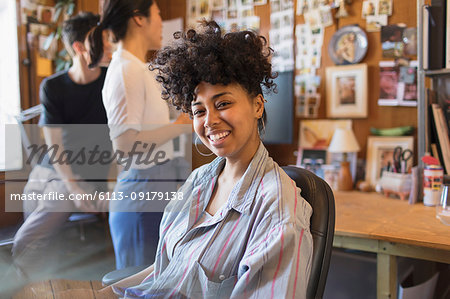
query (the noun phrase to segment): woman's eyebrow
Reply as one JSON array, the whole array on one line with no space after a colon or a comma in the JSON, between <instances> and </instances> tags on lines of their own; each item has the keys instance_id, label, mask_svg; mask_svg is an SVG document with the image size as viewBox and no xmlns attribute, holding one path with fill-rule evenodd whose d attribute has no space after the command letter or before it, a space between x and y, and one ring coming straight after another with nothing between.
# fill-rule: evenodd
<instances>
[{"instance_id":1,"label":"woman's eyebrow","mask_svg":"<svg viewBox=\"0 0 450 299\"><path fill-rule=\"evenodd\" d=\"M222 96L227 94L231 94L231 92L224 92L217 94L211 97L211 100L214 100L221 97ZM196 101L194 103L194 100L191 104L191 106L200 105L201 103L202 102Z\"/></svg>"}]
</instances>

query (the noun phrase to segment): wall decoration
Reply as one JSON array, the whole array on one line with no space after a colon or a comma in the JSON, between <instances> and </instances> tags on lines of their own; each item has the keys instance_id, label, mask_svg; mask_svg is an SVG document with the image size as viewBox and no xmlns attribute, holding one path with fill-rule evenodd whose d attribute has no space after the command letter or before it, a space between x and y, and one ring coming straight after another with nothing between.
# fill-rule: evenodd
<instances>
[{"instance_id":1,"label":"wall decoration","mask_svg":"<svg viewBox=\"0 0 450 299\"><path fill-rule=\"evenodd\" d=\"M329 43L328 48L328 52L330 57L336 65L341 65L352 64L360 62L366 54L368 46L368 42L366 33L358 26L354 25L351 25L343 27L334 33Z\"/></svg>"},{"instance_id":2,"label":"wall decoration","mask_svg":"<svg viewBox=\"0 0 450 299\"><path fill-rule=\"evenodd\" d=\"M378 7L378 14L381 15L386 15L391 16L393 8L392 10L393 3L392 5L392 0L379 0Z\"/></svg>"},{"instance_id":3,"label":"wall decoration","mask_svg":"<svg viewBox=\"0 0 450 299\"><path fill-rule=\"evenodd\" d=\"M378 15L374 16L367 16L366 19L366 31L369 32L376 32L380 31L382 26L386 26L388 23L388 16L386 15Z\"/></svg>"},{"instance_id":4,"label":"wall decoration","mask_svg":"<svg viewBox=\"0 0 450 299\"><path fill-rule=\"evenodd\" d=\"M362 4L362 11L361 15L363 19L366 19L366 30L369 32L376 32L381 30L381 26L386 26L388 23L388 16L392 16L393 4L392 0L365 0Z\"/></svg>"},{"instance_id":5,"label":"wall decoration","mask_svg":"<svg viewBox=\"0 0 450 299\"><path fill-rule=\"evenodd\" d=\"M323 38L324 32L323 27L313 31L309 25L310 24L297 24L296 27L296 69L300 70L308 68L319 68L321 64L321 51L323 43Z\"/></svg>"},{"instance_id":6,"label":"wall decoration","mask_svg":"<svg viewBox=\"0 0 450 299\"><path fill-rule=\"evenodd\" d=\"M327 116L337 118L362 118L367 117L367 92L368 88L367 81L367 64L357 64L355 65L339 66L326 68L326 79L327 101Z\"/></svg>"},{"instance_id":7,"label":"wall decoration","mask_svg":"<svg viewBox=\"0 0 450 299\"><path fill-rule=\"evenodd\" d=\"M321 98L320 94L314 93L305 93L307 94L302 94L298 96L296 96L296 117L309 118L317 118L318 116L318 111L320 104L320 98Z\"/></svg>"},{"instance_id":8,"label":"wall decoration","mask_svg":"<svg viewBox=\"0 0 450 299\"><path fill-rule=\"evenodd\" d=\"M370 0L368 1L363 1L362 8L362 18L367 18L367 16L377 16L378 2L377 0Z\"/></svg>"},{"instance_id":9,"label":"wall decoration","mask_svg":"<svg viewBox=\"0 0 450 299\"><path fill-rule=\"evenodd\" d=\"M351 129L352 127L352 120L334 120L322 119L320 120L303 120L300 122L299 135L299 147L306 148L317 148L324 149L328 148L330 142L335 130L338 128Z\"/></svg>"},{"instance_id":10,"label":"wall decoration","mask_svg":"<svg viewBox=\"0 0 450 299\"><path fill-rule=\"evenodd\" d=\"M393 165L393 155L394 149L398 146L402 147L403 150L408 149L413 151L414 145L414 138L410 136L383 137L373 136L368 137L367 153L366 176L365 180L371 184L371 186L375 186L377 182L381 176L382 170L388 166L388 164ZM408 162L407 169L412 166L412 158Z\"/></svg>"},{"instance_id":11,"label":"wall decoration","mask_svg":"<svg viewBox=\"0 0 450 299\"><path fill-rule=\"evenodd\" d=\"M417 61L412 61L406 66L400 66L394 61L380 61L379 65L380 67L380 73L379 71L380 80L379 87L380 85L378 105L383 106L417 106L417 68L418 64Z\"/></svg>"},{"instance_id":12,"label":"wall decoration","mask_svg":"<svg viewBox=\"0 0 450 299\"><path fill-rule=\"evenodd\" d=\"M406 28L403 32L403 37L402 39L405 45L404 48L404 53L405 55L416 56L417 54L417 28L415 27L409 27L411 28Z\"/></svg>"},{"instance_id":13,"label":"wall decoration","mask_svg":"<svg viewBox=\"0 0 450 299\"><path fill-rule=\"evenodd\" d=\"M392 25L382 26L381 31L382 53L383 58L396 58L404 56L404 47L405 45L403 41L403 32L406 28L404 26Z\"/></svg>"},{"instance_id":14,"label":"wall decoration","mask_svg":"<svg viewBox=\"0 0 450 299\"><path fill-rule=\"evenodd\" d=\"M270 0L271 9L271 13L270 17L271 27L269 34L270 45L274 50L272 61L273 69L278 72L292 71L294 68L294 38L293 34L294 24L294 19L293 0L285 0L281 1L277 0Z\"/></svg>"},{"instance_id":15,"label":"wall decoration","mask_svg":"<svg viewBox=\"0 0 450 299\"><path fill-rule=\"evenodd\" d=\"M233 32L245 30L251 30L259 32L260 28L260 18L255 16L254 7L256 5L262 5L267 3L267 0L251 1L253 0L187 0L186 21L188 29L197 27L199 20L204 19L202 18L215 20L222 29L224 33L229 32Z\"/></svg>"}]
</instances>

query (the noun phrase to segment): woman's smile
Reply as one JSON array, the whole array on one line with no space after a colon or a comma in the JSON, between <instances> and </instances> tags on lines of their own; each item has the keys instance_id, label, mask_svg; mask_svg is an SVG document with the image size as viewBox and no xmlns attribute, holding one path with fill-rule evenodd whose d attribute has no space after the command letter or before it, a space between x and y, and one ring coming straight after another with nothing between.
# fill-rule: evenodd
<instances>
[{"instance_id":1,"label":"woman's smile","mask_svg":"<svg viewBox=\"0 0 450 299\"><path fill-rule=\"evenodd\" d=\"M207 136L210 141L212 145L216 146L222 144L225 140L231 133L231 131L220 131L222 132L216 131L218 132L213 132L207 135Z\"/></svg>"}]
</instances>

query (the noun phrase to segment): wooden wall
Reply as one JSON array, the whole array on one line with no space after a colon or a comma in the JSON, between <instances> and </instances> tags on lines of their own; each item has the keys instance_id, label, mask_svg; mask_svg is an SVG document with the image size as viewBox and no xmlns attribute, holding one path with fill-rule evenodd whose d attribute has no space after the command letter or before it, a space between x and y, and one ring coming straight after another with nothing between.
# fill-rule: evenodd
<instances>
[{"instance_id":1,"label":"wooden wall","mask_svg":"<svg viewBox=\"0 0 450 299\"><path fill-rule=\"evenodd\" d=\"M354 131L362 150L357 154L361 158L365 158L366 154L367 139L370 127L382 128L409 125L417 126L417 108L405 107L382 107L377 105L379 85L379 76L378 63L382 58L381 53L380 32L368 32L369 49L362 63L368 63L368 79L369 84L368 97L368 103L369 117L364 119L353 119L353 125ZM334 65L328 55L327 46L334 32L345 25L356 24L365 29L365 20L361 18L362 0L353 0L351 5L347 6L350 16L336 21L334 25L325 29L324 42L322 49L322 63L317 73L322 78L319 90L321 94L321 104L319 110L319 118L326 118L326 112L325 68ZM27 108L38 103L38 91L39 85L43 78L36 78L32 60L31 67L21 66L21 87L23 108ZM389 17L389 24L404 23L409 27L416 26L416 0L393 0L393 15ZM293 144L269 145L267 147L272 157L281 165L294 164L296 160L293 152L297 150L298 142L298 129L301 119L295 117ZM186 0L158 0L162 18L167 19L185 17L186 7ZM270 28L270 4L256 7L255 13L261 18L261 29L260 33L268 38L268 32ZM99 0L77 0L77 10L98 12ZM20 56L21 60L27 57L26 48L26 37L24 33L24 26L19 24ZM205 158L197 154L194 148L193 153L194 166L200 165L211 160L211 158ZM296 23L304 23L303 16L296 16ZM203 151L208 152L205 148L200 146Z\"/></svg>"},{"instance_id":2,"label":"wooden wall","mask_svg":"<svg viewBox=\"0 0 450 299\"><path fill-rule=\"evenodd\" d=\"M366 159L367 139L370 127L385 128L407 125L417 126L417 109L413 107L382 107L377 105L379 85L379 73L378 64L382 57L380 37L380 32L367 32L369 47L366 56L361 63L366 63L368 67L368 118L362 119L353 119L353 128L361 148L358 157ZM362 0L353 0L351 5L347 6L350 17L336 20L334 25L325 29L324 42L322 49L322 63L317 73L322 78L319 90L321 94L321 104L319 110L319 119L326 118L326 108L325 71L326 67L334 65L327 52L328 43L334 33L340 28L347 25L358 24L361 28L365 29L365 20L361 18ZM280 165L295 164L296 160L294 153L298 146L298 129L301 119L295 117L293 144L268 145L267 147L271 155ZM389 24L405 23L409 27L416 27L416 0L393 0L393 15L389 17ZM164 19L185 16L186 7L185 0L169 0L161 4L162 15ZM261 18L261 28L260 33L268 38L268 32L270 28L270 4L256 7L255 13ZM193 163L195 167L210 161L212 158L205 158L199 155L194 148L193 153ZM303 16L296 16L296 23L304 23ZM209 152L204 147L200 146L202 151Z\"/></svg>"}]
</instances>

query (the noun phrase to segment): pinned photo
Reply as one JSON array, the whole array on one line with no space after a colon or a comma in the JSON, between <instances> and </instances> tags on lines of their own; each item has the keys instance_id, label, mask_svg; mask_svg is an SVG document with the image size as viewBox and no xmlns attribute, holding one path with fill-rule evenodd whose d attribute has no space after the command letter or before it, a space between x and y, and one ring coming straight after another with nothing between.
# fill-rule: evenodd
<instances>
[{"instance_id":1,"label":"pinned photo","mask_svg":"<svg viewBox=\"0 0 450 299\"><path fill-rule=\"evenodd\" d=\"M366 31L369 32L378 32L380 31L382 26L386 26L388 22L388 16L386 15L380 15L376 16L367 16L366 19Z\"/></svg>"},{"instance_id":2,"label":"pinned photo","mask_svg":"<svg viewBox=\"0 0 450 299\"><path fill-rule=\"evenodd\" d=\"M326 27L330 26L334 24L333 19L331 12L331 10L329 6L324 6L320 8L320 18L322 26Z\"/></svg>"},{"instance_id":3,"label":"pinned photo","mask_svg":"<svg viewBox=\"0 0 450 299\"><path fill-rule=\"evenodd\" d=\"M213 0L212 3L212 9L215 10L226 8L226 4L227 4L226 0Z\"/></svg>"},{"instance_id":4,"label":"pinned photo","mask_svg":"<svg viewBox=\"0 0 450 299\"><path fill-rule=\"evenodd\" d=\"M55 11L54 7L46 6L38 6L37 13L37 18L40 23L48 24L52 23L52 19Z\"/></svg>"},{"instance_id":5,"label":"pinned photo","mask_svg":"<svg viewBox=\"0 0 450 299\"><path fill-rule=\"evenodd\" d=\"M367 16L374 16L378 15L377 10L378 6L378 2L375 0L371 0L367 1L363 1L362 10L362 18L367 18Z\"/></svg>"},{"instance_id":6,"label":"pinned photo","mask_svg":"<svg viewBox=\"0 0 450 299\"><path fill-rule=\"evenodd\" d=\"M381 15L386 15L391 16L392 14L392 0L379 0L378 7L378 14Z\"/></svg>"},{"instance_id":7,"label":"pinned photo","mask_svg":"<svg viewBox=\"0 0 450 299\"><path fill-rule=\"evenodd\" d=\"M282 11L281 10L281 4L280 0L271 0L270 3L271 13L276 12Z\"/></svg>"},{"instance_id":8,"label":"pinned photo","mask_svg":"<svg viewBox=\"0 0 450 299\"><path fill-rule=\"evenodd\" d=\"M390 25L386 26L382 26L381 31L382 53L383 58L393 58L402 57L404 54L403 31L405 30L405 27L396 25Z\"/></svg>"}]
</instances>

